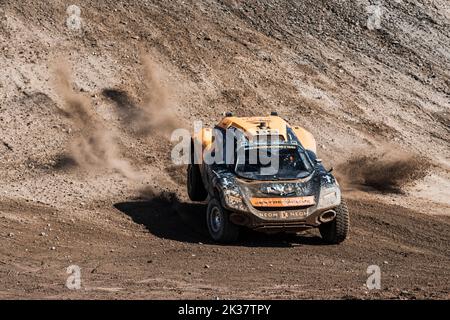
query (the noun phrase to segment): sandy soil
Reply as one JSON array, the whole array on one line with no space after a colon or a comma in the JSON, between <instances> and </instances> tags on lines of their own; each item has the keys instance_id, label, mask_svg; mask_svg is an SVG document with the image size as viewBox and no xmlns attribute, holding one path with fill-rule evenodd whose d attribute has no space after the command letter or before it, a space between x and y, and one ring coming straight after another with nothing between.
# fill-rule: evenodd
<instances>
[{"instance_id":1,"label":"sandy soil","mask_svg":"<svg viewBox=\"0 0 450 320\"><path fill-rule=\"evenodd\" d=\"M367 1L232 1L142 1L138 4L119 1L79 1L81 30L70 30L66 24L69 1L0 1L0 216L0 298L8 298L279 298L427 298L450 299L450 258L450 6L446 0L383 1L383 13L380 30L367 29ZM315 230L299 236L266 236L247 231L235 246L211 244L206 233L203 204L188 203L185 188L185 168L170 163L170 131L179 125L191 129L193 120L202 120L208 126L217 121L225 110L240 115L266 114L275 109L290 122L304 126L316 136L324 163L335 168L349 203L352 224L350 239L338 246L325 245ZM381 266L382 290L369 290L365 286L369 264ZM82 289L70 291L65 285L69 265L81 266ZM360 162L365 157L372 157L374 162ZM354 170L368 163L367 170Z\"/></svg>"}]
</instances>

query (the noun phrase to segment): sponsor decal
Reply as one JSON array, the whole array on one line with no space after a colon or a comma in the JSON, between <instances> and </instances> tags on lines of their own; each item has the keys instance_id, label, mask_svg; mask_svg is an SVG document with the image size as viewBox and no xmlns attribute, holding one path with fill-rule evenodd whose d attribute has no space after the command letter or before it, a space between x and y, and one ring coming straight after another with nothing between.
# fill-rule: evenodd
<instances>
[{"instance_id":1,"label":"sponsor decal","mask_svg":"<svg viewBox=\"0 0 450 320\"><path fill-rule=\"evenodd\" d=\"M258 214L261 218L270 219L301 219L306 217L307 215L307 211L305 210L301 210L303 211L292 211L288 212L284 211L280 212L259 212Z\"/></svg>"},{"instance_id":2,"label":"sponsor decal","mask_svg":"<svg viewBox=\"0 0 450 320\"><path fill-rule=\"evenodd\" d=\"M298 197L276 198L251 198L250 200L251 204L255 207L293 207L300 206L315 205L314 196L307 196L305 197Z\"/></svg>"}]
</instances>

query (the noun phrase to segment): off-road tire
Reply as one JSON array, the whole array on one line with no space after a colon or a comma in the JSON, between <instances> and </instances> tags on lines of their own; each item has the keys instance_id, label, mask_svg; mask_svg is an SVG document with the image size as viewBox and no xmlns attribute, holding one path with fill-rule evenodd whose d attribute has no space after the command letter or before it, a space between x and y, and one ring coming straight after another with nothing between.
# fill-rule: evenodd
<instances>
[{"instance_id":1,"label":"off-road tire","mask_svg":"<svg viewBox=\"0 0 450 320\"><path fill-rule=\"evenodd\" d=\"M340 205L336 209L336 217L330 222L319 225L319 230L322 237L327 243L334 244L338 244L342 242L347 238L349 231L350 223L350 219L349 215L348 208L344 199L342 199Z\"/></svg>"},{"instance_id":2,"label":"off-road tire","mask_svg":"<svg viewBox=\"0 0 450 320\"><path fill-rule=\"evenodd\" d=\"M231 222L229 218L230 214L228 210L224 209L218 200L212 197L208 204L206 217L207 221L206 221L208 229L210 235L213 240L222 243L231 243L236 241L239 235L239 227ZM215 224L214 221L218 214L220 218L220 222L219 225Z\"/></svg>"},{"instance_id":3,"label":"off-road tire","mask_svg":"<svg viewBox=\"0 0 450 320\"><path fill-rule=\"evenodd\" d=\"M203 184L199 166L198 164L189 164L187 170L187 190L189 198L193 201L204 201L207 197L207 192Z\"/></svg>"}]
</instances>

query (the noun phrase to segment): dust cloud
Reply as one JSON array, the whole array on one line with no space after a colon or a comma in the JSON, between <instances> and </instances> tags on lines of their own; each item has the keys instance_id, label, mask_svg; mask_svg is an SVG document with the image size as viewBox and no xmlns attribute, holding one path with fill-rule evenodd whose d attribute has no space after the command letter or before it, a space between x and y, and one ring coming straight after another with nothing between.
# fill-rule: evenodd
<instances>
[{"instance_id":1,"label":"dust cloud","mask_svg":"<svg viewBox=\"0 0 450 320\"><path fill-rule=\"evenodd\" d=\"M131 165L129 161L121 156L119 146L113 133L107 128L102 120L93 108L90 99L81 93L75 92L72 87L70 68L66 62L62 61L55 68L55 89L64 101L64 107L61 111L63 115L70 119L76 128L76 133L70 144L69 153L78 166L91 171L99 168L115 170L131 180L139 180L139 174ZM102 92L104 96L114 101L125 126L124 130L130 131L136 138L144 136L155 135L166 138L169 144L169 137L173 130L180 127L180 123L171 107L172 102L170 91L163 84L160 76L161 72L156 63L147 55L141 55L142 73L144 87L142 101L139 105L135 103L127 91L119 89L104 89Z\"/></svg>"},{"instance_id":2,"label":"dust cloud","mask_svg":"<svg viewBox=\"0 0 450 320\"><path fill-rule=\"evenodd\" d=\"M80 93L76 93L72 87L70 67L64 61L57 64L54 70L55 76L55 89L64 101L65 108L61 110L64 115L72 121L77 130L75 137L71 142L69 150L70 154L78 165L85 169L92 170L100 168L111 169L116 170L126 177L132 179L137 179L137 174L127 160L123 159L120 155L118 146L113 135L102 123L93 109L89 99Z\"/></svg>"},{"instance_id":3,"label":"dust cloud","mask_svg":"<svg viewBox=\"0 0 450 320\"><path fill-rule=\"evenodd\" d=\"M164 135L171 134L174 129L182 127L179 120L178 120L170 106L170 96L168 88L162 85L162 82L160 78L160 71L156 63L151 58L149 55L141 55L141 62L143 66L143 71L145 88L144 107L145 113L148 118L147 127L146 125L147 132L151 132L157 130Z\"/></svg>"},{"instance_id":4,"label":"dust cloud","mask_svg":"<svg viewBox=\"0 0 450 320\"><path fill-rule=\"evenodd\" d=\"M181 123L177 118L171 106L175 103L173 97L168 87L164 86L161 77L161 71L156 63L155 64L149 55L142 54L140 59L141 61L141 74L143 79L142 98L142 103L136 103L127 89L119 88L107 88L102 91L103 95L114 102L126 131L131 131L131 133L137 137L154 136L158 136L168 140L173 130L181 127Z\"/></svg>"},{"instance_id":5,"label":"dust cloud","mask_svg":"<svg viewBox=\"0 0 450 320\"><path fill-rule=\"evenodd\" d=\"M382 148L382 150L369 153L365 151L361 151L351 157L344 163L338 165L336 174L340 182L346 187L355 188L367 191L370 189L388 193L402 193L405 186L412 184L417 180L424 178L427 174L430 168L430 163L420 156L391 149Z\"/></svg>"}]
</instances>

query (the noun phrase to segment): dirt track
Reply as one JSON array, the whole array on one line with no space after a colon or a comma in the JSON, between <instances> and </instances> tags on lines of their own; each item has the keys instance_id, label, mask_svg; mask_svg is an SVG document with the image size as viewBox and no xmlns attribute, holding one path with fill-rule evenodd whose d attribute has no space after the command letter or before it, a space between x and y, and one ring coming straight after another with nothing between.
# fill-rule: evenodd
<instances>
[{"instance_id":1,"label":"dirt track","mask_svg":"<svg viewBox=\"0 0 450 320\"><path fill-rule=\"evenodd\" d=\"M366 29L366 1L275 1L242 3L238 1L146 2L134 5L113 1L80 1L83 30L75 33L66 29L67 1L53 1L51 6L30 0L26 7L19 1L0 1L0 147L0 298L299 298L450 298L450 142L449 138L450 90L450 9L447 1L402 1L385 3L381 30ZM324 245L316 231L300 236L265 236L247 232L235 246L221 246L209 243L204 224L204 205L186 202L184 168L171 165L168 133L154 125L155 114L165 129L171 128L174 118L190 128L193 119L213 124L225 110L244 115L267 113L275 109L290 122L307 127L319 141L319 154L327 166L338 168L348 160L367 155L377 157L377 171L391 155L406 154L423 159L425 175L410 174L417 180L383 189L384 194L367 185L345 185L344 195L348 198L352 223L350 239L340 246ZM62 61L72 69L72 80L67 89L89 109L89 124L75 120L68 100L55 83L55 64ZM82 289L72 291L65 287L68 265L81 266ZM369 291L365 286L368 265L380 265L382 289ZM80 166L80 157L94 145L95 162ZM152 58L158 72L143 65L142 56ZM115 153L95 152L111 145ZM337 172L347 183L349 172ZM74 146L82 140L86 144L74 152ZM179 201L170 202L174 193Z\"/></svg>"},{"instance_id":2,"label":"dirt track","mask_svg":"<svg viewBox=\"0 0 450 320\"><path fill-rule=\"evenodd\" d=\"M64 219L65 214L44 206L15 203L3 203L0 209L7 218L2 219L2 227L15 233L13 237L4 237L0 269L4 275L0 294L4 298L32 297L53 298L252 298L449 298L449 218L425 215L396 206L369 200L350 200L349 205L352 215L352 237L341 246L325 245L316 231L299 237L289 236L264 236L252 233L245 234L240 242L233 246L222 246L209 243L204 224L204 209L203 205L181 204L173 207L164 200L147 200L141 199L115 203L102 203L101 209L85 209L86 213L96 210L96 224L85 218L72 221ZM65 286L67 275L64 270L73 263L82 267L82 290L70 291ZM365 286L368 265L379 264L382 274L382 290L369 291ZM49 236L40 236L35 230L46 230ZM58 247L54 251L49 248L56 243ZM10 220L16 216L20 221Z\"/></svg>"}]
</instances>

